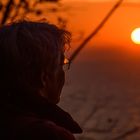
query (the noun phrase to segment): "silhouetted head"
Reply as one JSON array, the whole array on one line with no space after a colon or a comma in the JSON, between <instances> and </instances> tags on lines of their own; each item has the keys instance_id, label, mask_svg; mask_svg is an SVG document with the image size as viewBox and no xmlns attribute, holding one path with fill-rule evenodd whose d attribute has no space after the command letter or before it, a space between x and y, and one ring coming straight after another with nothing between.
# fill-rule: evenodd
<instances>
[{"instance_id":1,"label":"silhouetted head","mask_svg":"<svg viewBox=\"0 0 140 140\"><path fill-rule=\"evenodd\" d=\"M60 95L64 82L64 72L62 66L63 66L64 58L65 44L69 44L70 40L70 33L64 30L58 28L54 25L47 23L25 21L18 22L3 26L0 29L0 91L3 98L7 98L10 96L24 96L24 94L29 95L37 94L42 96L46 98L50 102L55 103L55 104L59 102Z\"/></svg>"}]
</instances>

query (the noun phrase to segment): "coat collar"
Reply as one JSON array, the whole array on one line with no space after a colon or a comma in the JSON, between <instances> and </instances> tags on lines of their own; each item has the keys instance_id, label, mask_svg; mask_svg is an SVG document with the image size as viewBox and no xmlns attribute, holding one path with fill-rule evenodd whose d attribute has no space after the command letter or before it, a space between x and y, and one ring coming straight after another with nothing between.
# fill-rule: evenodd
<instances>
[{"instance_id":1,"label":"coat collar","mask_svg":"<svg viewBox=\"0 0 140 140\"><path fill-rule=\"evenodd\" d=\"M12 104L12 108L18 112L18 111L22 113L24 112L24 113L28 112L33 113L42 118L48 120L52 121L58 125L65 128L66 129L73 133L82 133L82 130L76 121L72 118L70 114L66 112L57 105L50 103L45 99L41 97L30 98L26 98L25 96L21 98L18 95L18 98L13 98L11 104Z\"/></svg>"},{"instance_id":2,"label":"coat collar","mask_svg":"<svg viewBox=\"0 0 140 140\"><path fill-rule=\"evenodd\" d=\"M76 121L72 118L70 114L61 109L59 106L49 103L46 102L46 105L42 108L37 111L39 115L54 122L58 125L63 127L69 130L70 132L75 133L82 133L82 130Z\"/></svg>"}]
</instances>

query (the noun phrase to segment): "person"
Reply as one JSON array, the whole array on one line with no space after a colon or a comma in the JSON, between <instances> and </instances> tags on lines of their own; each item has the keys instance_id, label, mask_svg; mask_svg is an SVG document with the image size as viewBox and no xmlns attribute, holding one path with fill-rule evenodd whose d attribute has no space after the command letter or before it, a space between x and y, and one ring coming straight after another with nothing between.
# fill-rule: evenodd
<instances>
[{"instance_id":1,"label":"person","mask_svg":"<svg viewBox=\"0 0 140 140\"><path fill-rule=\"evenodd\" d=\"M28 21L24 20L1 26L0 29L0 107L1 111L0 120L0 124L1 130L0 139L11 140L75 140L74 133L82 133L82 130L76 121L66 112L60 108L57 104L60 100L61 91L63 87L65 79L65 74L63 68L65 57L64 55L66 47L65 46L70 43L70 39L71 37L69 32L61 29L54 25L49 23Z\"/></svg>"}]
</instances>

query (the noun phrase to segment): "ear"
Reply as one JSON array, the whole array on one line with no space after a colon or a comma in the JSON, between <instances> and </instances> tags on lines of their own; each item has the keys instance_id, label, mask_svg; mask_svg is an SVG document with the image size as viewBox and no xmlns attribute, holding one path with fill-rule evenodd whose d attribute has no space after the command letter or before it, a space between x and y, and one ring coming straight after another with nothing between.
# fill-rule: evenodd
<instances>
[{"instance_id":1,"label":"ear","mask_svg":"<svg viewBox=\"0 0 140 140\"><path fill-rule=\"evenodd\" d=\"M41 76L41 80L43 87L46 87L49 80L48 81L48 77L46 73L44 72L42 72Z\"/></svg>"},{"instance_id":2,"label":"ear","mask_svg":"<svg viewBox=\"0 0 140 140\"><path fill-rule=\"evenodd\" d=\"M41 78L42 88L40 88L39 92L41 96L46 98L48 96L47 93L48 80L49 82L48 77L44 71L41 75Z\"/></svg>"}]
</instances>

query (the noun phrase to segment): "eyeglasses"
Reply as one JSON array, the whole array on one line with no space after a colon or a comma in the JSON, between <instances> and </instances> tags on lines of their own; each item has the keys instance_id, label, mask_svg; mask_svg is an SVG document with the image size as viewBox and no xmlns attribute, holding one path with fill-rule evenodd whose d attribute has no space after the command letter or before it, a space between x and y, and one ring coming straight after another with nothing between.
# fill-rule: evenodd
<instances>
[{"instance_id":1,"label":"eyeglasses","mask_svg":"<svg viewBox=\"0 0 140 140\"><path fill-rule=\"evenodd\" d=\"M63 66L63 70L66 71L70 69L70 60L69 59L65 57L64 59Z\"/></svg>"}]
</instances>

